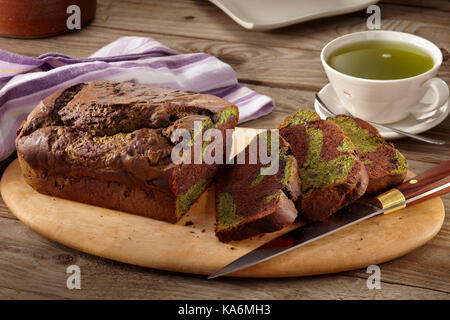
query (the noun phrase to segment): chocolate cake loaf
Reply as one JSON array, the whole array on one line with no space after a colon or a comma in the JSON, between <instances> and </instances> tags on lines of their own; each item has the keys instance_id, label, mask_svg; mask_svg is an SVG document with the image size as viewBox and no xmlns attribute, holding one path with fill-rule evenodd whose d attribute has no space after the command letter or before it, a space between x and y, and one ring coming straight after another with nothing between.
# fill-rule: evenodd
<instances>
[{"instance_id":1,"label":"chocolate cake loaf","mask_svg":"<svg viewBox=\"0 0 450 320\"><path fill-rule=\"evenodd\" d=\"M250 151L250 144L234 159L235 164L228 165L221 170L217 176L216 193L216 235L221 241L226 242L233 240L241 240L262 233L273 232L293 223L298 214L294 202L300 194L300 181L298 175L297 161L290 151L288 143L280 137L269 132L258 135L251 143L257 143L257 148ZM279 163L275 174L268 174L271 166L262 164L258 155L257 161L253 164L249 161L251 152L254 156L264 142L268 145L267 150L269 150L274 138L279 138L278 150L273 163ZM245 156L245 164L236 164L238 156Z\"/></svg>"},{"instance_id":2,"label":"chocolate cake loaf","mask_svg":"<svg viewBox=\"0 0 450 320\"><path fill-rule=\"evenodd\" d=\"M238 120L238 111L237 107L218 97L191 92L133 84L129 82L116 82L102 81L78 84L59 91L44 99L32 112L18 131L16 146L21 167L27 183L41 193L109 208L116 209L172 222L178 221L211 182L218 169L219 164L174 164L171 159L171 151L179 141L170 136L175 129L183 128L194 134L194 121L201 121L200 129L215 128L224 133L225 129L234 128Z\"/></svg>"},{"instance_id":3,"label":"chocolate cake loaf","mask_svg":"<svg viewBox=\"0 0 450 320\"><path fill-rule=\"evenodd\" d=\"M364 194L368 184L368 176L365 168L355 152L355 147L351 141L335 123L329 120L322 120L314 111L306 110L298 110L286 119L280 127L280 134L289 144L298 164L302 195L297 201L296 205L301 215L306 218L313 221L320 221L325 219L341 208L355 201Z\"/></svg>"},{"instance_id":4,"label":"chocolate cake loaf","mask_svg":"<svg viewBox=\"0 0 450 320\"><path fill-rule=\"evenodd\" d=\"M369 183L366 192L369 195L375 195L380 193L391 187L401 183L406 176L408 166L404 157L391 143L387 143L379 133L378 130L364 120L343 115L339 115L329 119L338 125L342 129L346 136L350 138L358 151L358 156L365 166L369 177Z\"/></svg>"}]
</instances>

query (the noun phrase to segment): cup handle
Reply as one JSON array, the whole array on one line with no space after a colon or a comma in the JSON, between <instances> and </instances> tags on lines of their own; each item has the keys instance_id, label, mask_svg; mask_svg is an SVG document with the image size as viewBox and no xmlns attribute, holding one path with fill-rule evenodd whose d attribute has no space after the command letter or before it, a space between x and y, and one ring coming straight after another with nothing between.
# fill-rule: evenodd
<instances>
[{"instance_id":1,"label":"cup handle","mask_svg":"<svg viewBox=\"0 0 450 320\"><path fill-rule=\"evenodd\" d=\"M439 78L433 78L426 81L423 85L429 87L433 91L434 95L434 100L431 104L420 103L411 107L410 111L414 116L430 112L440 107L448 100L449 96L449 89L445 81Z\"/></svg>"}]
</instances>

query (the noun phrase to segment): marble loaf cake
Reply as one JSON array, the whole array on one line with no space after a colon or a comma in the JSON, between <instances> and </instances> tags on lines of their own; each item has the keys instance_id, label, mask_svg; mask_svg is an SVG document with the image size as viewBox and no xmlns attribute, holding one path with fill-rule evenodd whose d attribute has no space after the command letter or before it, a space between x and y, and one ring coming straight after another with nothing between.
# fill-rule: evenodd
<instances>
[{"instance_id":1,"label":"marble loaf cake","mask_svg":"<svg viewBox=\"0 0 450 320\"><path fill-rule=\"evenodd\" d=\"M200 129L215 128L224 131L235 127L238 120L238 111L237 107L218 97L186 91L140 85L127 82L116 82L102 81L74 85L53 94L42 101L32 112L18 131L16 146L20 163L26 182L39 192L50 195L142 215L171 222L177 222L212 181L220 164L174 164L171 158L171 152L177 142L170 139L174 129L183 128L193 133L195 120L201 121Z\"/></svg>"}]
</instances>

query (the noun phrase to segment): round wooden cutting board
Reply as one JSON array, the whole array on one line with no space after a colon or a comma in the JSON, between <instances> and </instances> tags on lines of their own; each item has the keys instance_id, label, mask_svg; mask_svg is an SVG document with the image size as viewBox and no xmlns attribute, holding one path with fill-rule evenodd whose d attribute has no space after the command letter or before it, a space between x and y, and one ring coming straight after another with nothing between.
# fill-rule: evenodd
<instances>
[{"instance_id":1,"label":"round wooden cutting board","mask_svg":"<svg viewBox=\"0 0 450 320\"><path fill-rule=\"evenodd\" d=\"M98 256L136 265L165 270L208 275L269 240L293 228L286 228L278 232L238 242L222 243L214 236L214 184L206 191L183 219L177 224L172 224L126 213L47 196L34 191L24 180L17 159L5 171L0 184L0 191L4 201L9 208L21 221L34 230L51 239L70 247ZM271 277L302 276L337 272L360 268L373 264L378 264L401 256L423 245L437 234L441 227L445 215L443 203L440 198L434 198L427 201L391 214L374 217L265 262L235 273L230 276L255 277Z\"/></svg>"}]
</instances>

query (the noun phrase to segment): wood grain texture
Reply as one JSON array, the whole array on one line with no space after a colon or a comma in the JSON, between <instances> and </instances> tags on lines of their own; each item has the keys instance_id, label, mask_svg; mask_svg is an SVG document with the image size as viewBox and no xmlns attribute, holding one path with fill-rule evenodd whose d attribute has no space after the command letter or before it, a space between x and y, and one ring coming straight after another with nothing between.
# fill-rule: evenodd
<instances>
[{"instance_id":1,"label":"wood grain texture","mask_svg":"<svg viewBox=\"0 0 450 320\"><path fill-rule=\"evenodd\" d=\"M60 245L39 235L17 220L0 199L0 298L175 298L200 299L204 298L297 299L398 299L450 299L450 281L448 275L450 268L450 194L442 197L446 211L446 218L439 234L424 246L398 259L381 265L382 290L368 290L365 283L368 276L364 269L331 275L300 278L255 280L249 279L222 279L212 282L199 277L141 268L95 257ZM331 39L350 32L365 30L366 15L363 11L336 17L322 19L268 32L256 32L243 29L217 8L206 1L138 1L117 1L99 0L98 14L93 23L79 32L46 39L26 40L0 38L0 48L26 55L35 56L51 51L79 57L88 56L102 46L124 35L150 36L181 52L193 52L204 51L219 57L235 69L240 80L256 90L273 97L277 108L269 115L244 125L256 128L274 128L287 115L299 107L311 107L314 93L328 82L318 60L318 52ZM443 48L450 49L448 10L448 0L389 0L379 3L382 11L382 29L410 32L429 39ZM396 140L395 144L406 156L411 170L420 173L438 163L450 159L450 148L446 146L434 146L407 139ZM82 290L68 290L65 285L67 266L74 263L82 269ZM450 142L450 118L424 134ZM438 75L450 83L450 70L448 60Z\"/></svg>"},{"instance_id":2,"label":"wood grain texture","mask_svg":"<svg viewBox=\"0 0 450 320\"><path fill-rule=\"evenodd\" d=\"M382 290L368 290L366 286L367 275L363 269L358 274L349 273L300 278L272 279L240 279L226 278L210 281L200 276L187 276L175 273L143 268L99 258L62 246L37 234L19 221L0 219L2 230L2 240L0 244L2 255L0 262L0 296L14 298L62 298L97 299L101 298L128 299L219 299L239 299L243 297L254 299L359 299L363 298L374 299L449 299L448 285L444 291L424 287L414 279L430 280L421 276L420 268L409 272L405 277L401 272L397 272L406 278L409 284L405 285L405 280L399 281L396 274L391 271L388 265L381 265L382 275ZM81 290L68 290L65 285L67 277L66 268L75 263L81 268ZM397 270L403 270L402 266L397 266Z\"/></svg>"},{"instance_id":3,"label":"wood grain texture","mask_svg":"<svg viewBox=\"0 0 450 320\"><path fill-rule=\"evenodd\" d=\"M0 183L0 191L5 202L11 210L21 221L34 230L51 239L76 249L99 256L136 265L166 270L207 275L211 274L243 255L300 224L297 223L280 231L240 241L222 243L215 237L215 198L214 186L210 187L178 223L174 224L49 196L38 193L25 182L17 160L15 160L4 173ZM362 222L288 253L233 274L233 276L254 277L277 277L300 276L331 273L361 268L369 265L381 263L401 256L423 245L436 235L441 228L445 214L442 201L437 197L421 204L387 215L380 215ZM237 140L244 140L243 130L235 129Z\"/></svg>"},{"instance_id":4,"label":"wood grain texture","mask_svg":"<svg viewBox=\"0 0 450 320\"><path fill-rule=\"evenodd\" d=\"M285 47L312 50L320 50L324 43L330 41L337 36L352 32L365 30L367 15L364 10L355 13L334 17L316 20L268 32L255 32L244 29L235 23L218 8L205 1L132 1L128 0L124 1L101 1L98 6L97 16L92 25L125 30L136 30L136 25L141 26L140 31L163 34L181 35L190 38L197 38L256 44L261 47ZM379 3L383 14L382 29L402 29L406 32L428 34L430 38L437 38L432 29L443 30L448 29L448 22L447 13L440 10L430 9L425 10L421 8ZM434 40L440 45L448 44L448 38L441 34L438 41ZM248 36L250 31L252 36Z\"/></svg>"},{"instance_id":5,"label":"wood grain texture","mask_svg":"<svg viewBox=\"0 0 450 320\"><path fill-rule=\"evenodd\" d=\"M406 6L411 6L421 8L434 8L440 10L450 11L450 2L447 0L433 0L435 1L425 0L386 0L382 2L385 3L394 4Z\"/></svg>"},{"instance_id":6,"label":"wood grain texture","mask_svg":"<svg viewBox=\"0 0 450 320\"><path fill-rule=\"evenodd\" d=\"M297 26L269 32L251 32L251 37L247 36L250 31L244 30L233 22L217 8L206 3L207 13L202 12L206 4L191 6L184 2L170 9L175 2L154 2L150 1L140 2L114 1L109 5L103 5L100 1L97 16L93 23L78 33L60 36L46 40L54 46L52 50L76 56L87 56L99 48L121 36L132 34L146 36L150 34L158 40L171 47L182 52L206 52L216 56L234 67L241 82L285 88L305 89L317 91L328 82L321 66L318 53L325 43L345 33L365 30L365 13L359 18L341 16L322 21L312 21L310 26L303 24L301 29ZM422 17L423 11L414 9L414 16L404 15L395 18L394 30L413 33L431 39L440 46L449 49L450 43L449 37L444 37L441 42L436 42L436 35L450 33L450 26L442 30L429 29L429 24L424 24L423 30L417 26L417 19L426 20L428 16ZM48 51L48 44L43 45L42 40L27 40L5 39L4 49L15 51L20 43L20 52L31 55L41 54ZM445 78L450 78L450 68L447 64L442 67L438 76ZM335 19L342 19L342 24L350 25L342 30L335 29L342 26ZM129 24L143 23L143 28L133 28ZM399 25L399 18L412 20ZM410 30L404 26L412 23L415 27ZM433 10L443 18L447 16L437 10ZM284 36L288 42L277 44ZM214 29L220 30L220 36L215 36ZM358 28L350 28L351 20ZM77 45L77 53L73 52L73 44ZM194 19L183 20L186 14ZM327 21L334 18L331 27ZM210 21L214 14L219 17ZM316 43L311 47L306 47L312 43ZM147 10L147 6L154 9ZM147 23L150 19L153 23Z\"/></svg>"}]
</instances>

